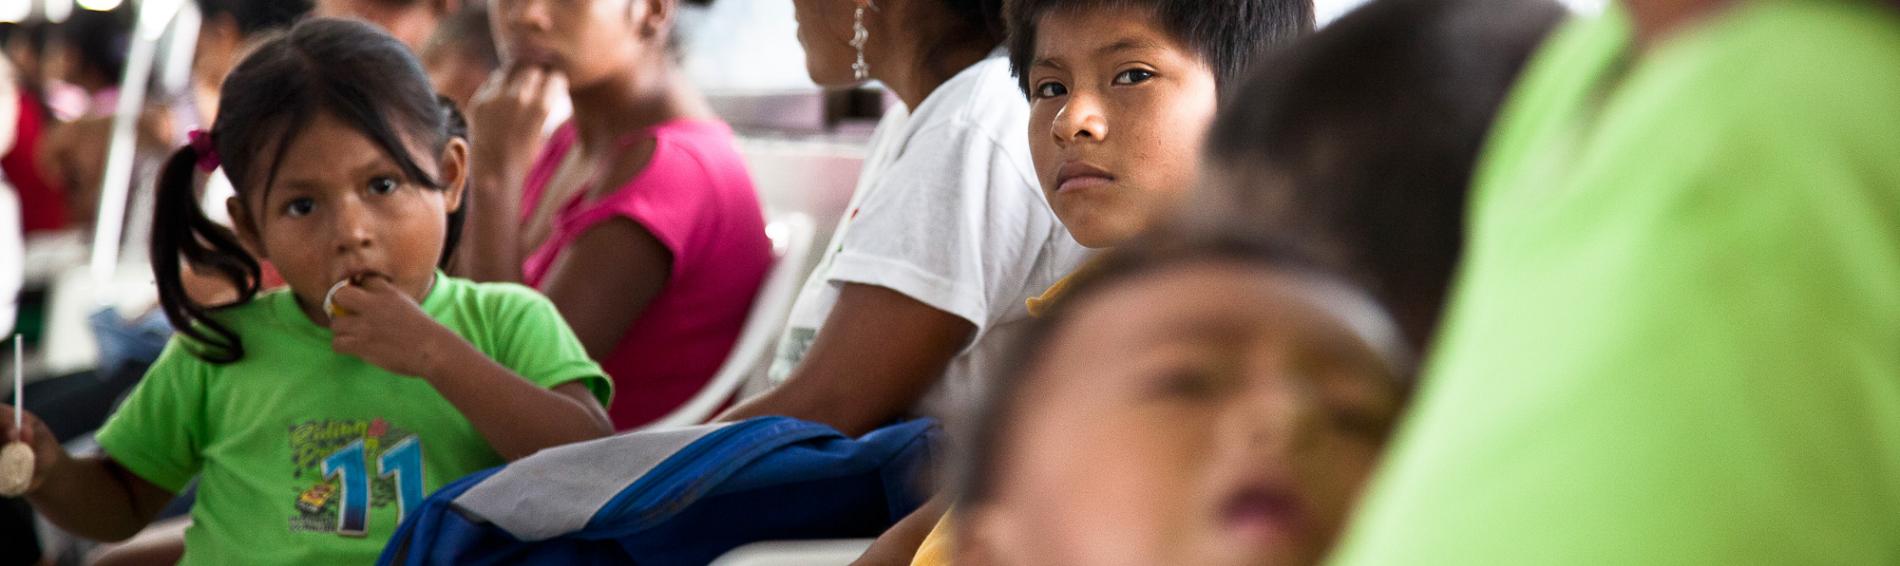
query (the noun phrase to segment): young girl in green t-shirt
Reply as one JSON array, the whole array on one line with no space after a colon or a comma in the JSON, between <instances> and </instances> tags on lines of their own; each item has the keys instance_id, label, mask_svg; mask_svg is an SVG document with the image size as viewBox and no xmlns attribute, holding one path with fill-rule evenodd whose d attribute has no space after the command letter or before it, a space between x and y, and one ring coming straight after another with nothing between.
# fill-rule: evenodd
<instances>
[{"instance_id":1,"label":"young girl in green t-shirt","mask_svg":"<svg viewBox=\"0 0 1900 566\"><path fill-rule=\"evenodd\" d=\"M0 431L31 444L37 461L28 497L36 509L67 531L98 540L122 540L143 528L194 477L200 478L185 545L184 563L363 563L373 560L406 511L419 505L426 493L466 474L554 446L607 435L608 382L546 300L516 285L480 285L443 276L438 269L454 248L463 213L468 149L459 115L434 94L422 69L400 42L364 24L319 18L260 45L226 78L215 127L169 158L159 184L151 254L163 308L180 334L97 438L103 455L69 456L36 418L19 431L6 424ZM222 165L238 192L227 204L235 230L208 221L195 196L194 173ZM186 267L227 280L240 292L235 303L208 306L193 299L180 275ZM290 288L260 293L260 260L271 262Z\"/></svg>"}]
</instances>

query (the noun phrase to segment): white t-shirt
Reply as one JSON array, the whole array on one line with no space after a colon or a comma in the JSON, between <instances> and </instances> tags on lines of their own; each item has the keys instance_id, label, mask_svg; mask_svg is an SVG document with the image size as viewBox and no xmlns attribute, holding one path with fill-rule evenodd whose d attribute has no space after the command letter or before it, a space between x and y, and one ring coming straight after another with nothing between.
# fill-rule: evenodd
<instances>
[{"instance_id":1,"label":"white t-shirt","mask_svg":"<svg viewBox=\"0 0 1900 566\"><path fill-rule=\"evenodd\" d=\"M1024 303L1073 270L1088 254L1059 221L1044 198L1032 165L1026 137L1029 109L1005 58L993 56L965 69L935 90L907 117L902 107L891 110L878 126L850 206L816 270L801 289L768 375L775 385L787 378L809 349L847 282L887 288L970 322L976 328L971 343L955 357L916 413L939 417L958 414L979 395L981 380L996 373L1010 344L1029 318Z\"/></svg>"}]
</instances>

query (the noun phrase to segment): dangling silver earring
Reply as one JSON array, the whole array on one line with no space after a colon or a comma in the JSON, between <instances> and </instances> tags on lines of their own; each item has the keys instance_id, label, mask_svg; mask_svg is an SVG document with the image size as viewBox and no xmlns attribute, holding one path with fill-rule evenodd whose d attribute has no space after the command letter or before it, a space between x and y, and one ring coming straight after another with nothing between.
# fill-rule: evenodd
<instances>
[{"instance_id":1,"label":"dangling silver earring","mask_svg":"<svg viewBox=\"0 0 1900 566\"><path fill-rule=\"evenodd\" d=\"M856 58L852 67L855 81L863 81L869 79L868 66L865 57L865 46L868 40L868 31L864 24L863 19L867 3L857 5L854 14L853 34L849 44L856 50Z\"/></svg>"}]
</instances>

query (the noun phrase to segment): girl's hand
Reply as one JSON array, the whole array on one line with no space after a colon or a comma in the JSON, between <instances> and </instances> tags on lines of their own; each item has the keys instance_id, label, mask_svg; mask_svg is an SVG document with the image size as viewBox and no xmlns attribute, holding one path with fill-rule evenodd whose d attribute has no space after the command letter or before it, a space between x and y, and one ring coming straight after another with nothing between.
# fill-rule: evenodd
<instances>
[{"instance_id":1,"label":"girl's hand","mask_svg":"<svg viewBox=\"0 0 1900 566\"><path fill-rule=\"evenodd\" d=\"M457 356L478 355L469 352L474 348L460 337L427 315L416 302L383 277L369 277L358 283L344 286L335 293L333 303L343 312L332 319L330 326L333 333L332 348L336 352L357 357L371 364L399 375L428 379L436 375L443 362Z\"/></svg>"},{"instance_id":2,"label":"girl's hand","mask_svg":"<svg viewBox=\"0 0 1900 566\"><path fill-rule=\"evenodd\" d=\"M0 446L17 440L30 446L34 455L34 467L33 474L26 493L30 494L39 489L49 475L49 472L68 459L67 454L54 435L35 415L22 411L22 430L14 430L14 411L20 411L16 406L0 405Z\"/></svg>"},{"instance_id":3,"label":"girl's hand","mask_svg":"<svg viewBox=\"0 0 1900 566\"><path fill-rule=\"evenodd\" d=\"M540 151L542 129L550 112L550 99L565 88L564 79L557 73L536 65L512 64L493 73L470 102L468 117L473 152L471 163L491 164L505 172L524 173Z\"/></svg>"}]
</instances>

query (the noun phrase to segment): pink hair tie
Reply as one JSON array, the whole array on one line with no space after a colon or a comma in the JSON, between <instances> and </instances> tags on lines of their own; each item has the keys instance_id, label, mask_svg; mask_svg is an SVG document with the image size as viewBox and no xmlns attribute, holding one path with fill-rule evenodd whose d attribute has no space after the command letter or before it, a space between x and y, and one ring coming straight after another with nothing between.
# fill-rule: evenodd
<instances>
[{"instance_id":1,"label":"pink hair tie","mask_svg":"<svg viewBox=\"0 0 1900 566\"><path fill-rule=\"evenodd\" d=\"M221 164L220 158L217 152L210 133L201 129L193 129L188 134L190 144L197 156L197 166L201 171L209 173L217 169Z\"/></svg>"}]
</instances>

